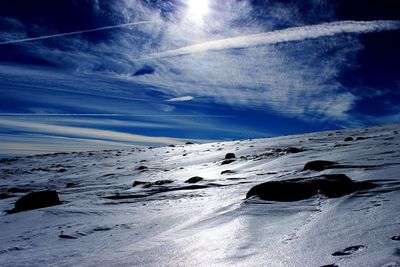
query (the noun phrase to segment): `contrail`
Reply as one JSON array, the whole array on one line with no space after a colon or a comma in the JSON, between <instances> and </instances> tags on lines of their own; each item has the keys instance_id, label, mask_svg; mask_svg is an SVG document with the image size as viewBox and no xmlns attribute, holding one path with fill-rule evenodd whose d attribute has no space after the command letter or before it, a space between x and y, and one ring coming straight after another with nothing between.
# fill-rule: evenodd
<instances>
[{"instance_id":1,"label":"contrail","mask_svg":"<svg viewBox=\"0 0 400 267\"><path fill-rule=\"evenodd\" d=\"M99 114L73 113L20 113L0 113L0 117L57 117L182 117L205 118L233 118L236 116L226 115L202 115L180 114L126 114L122 113L120 114L106 113L102 114L102 113Z\"/></svg>"},{"instance_id":2,"label":"contrail","mask_svg":"<svg viewBox=\"0 0 400 267\"><path fill-rule=\"evenodd\" d=\"M20 39L16 40L12 40L0 42L0 45L3 45L21 43L31 41L41 40L60 37L70 36L85 33L94 32L119 28L130 26L134 26L144 24L150 24L157 23L157 21L141 21L139 22L135 22L120 24L119 25L107 26L96 28L78 31L48 35L29 38Z\"/></svg>"},{"instance_id":3,"label":"contrail","mask_svg":"<svg viewBox=\"0 0 400 267\"><path fill-rule=\"evenodd\" d=\"M305 40L309 39L313 39L341 34L350 33L358 34L373 32L387 31L400 29L400 21L391 21L377 20L375 21L342 21L295 27L262 33L230 38L205 42L159 53L154 53L143 59L152 59L181 56L210 51L215 51L239 48L244 48L288 42Z\"/></svg>"}]
</instances>

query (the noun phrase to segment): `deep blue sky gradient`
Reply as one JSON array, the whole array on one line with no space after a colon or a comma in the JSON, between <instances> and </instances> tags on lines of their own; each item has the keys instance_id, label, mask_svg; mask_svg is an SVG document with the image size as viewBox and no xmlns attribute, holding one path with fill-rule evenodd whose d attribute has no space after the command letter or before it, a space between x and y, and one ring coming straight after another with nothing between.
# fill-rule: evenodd
<instances>
[{"instance_id":1,"label":"deep blue sky gradient","mask_svg":"<svg viewBox=\"0 0 400 267\"><path fill-rule=\"evenodd\" d=\"M203 52L171 57L158 57L154 55L198 43L298 27L341 21L390 21L400 21L400 6L396 1L296 0L257 1L243 0L210 0L209 13L205 14L201 22L192 20L188 13L188 1L172 0L123 0L117 1L95 0L2 0L0 5L0 154L5 155L116 148L133 145L159 145L189 141L200 142L253 138L400 122L400 29L340 34L296 41ZM140 21L154 21L152 23L60 37L7 44L1 44L8 41L71 32ZM108 136L100 131L110 131L117 134ZM188 97L192 100L179 101L180 97ZM142 140L137 135L148 137Z\"/></svg>"}]
</instances>

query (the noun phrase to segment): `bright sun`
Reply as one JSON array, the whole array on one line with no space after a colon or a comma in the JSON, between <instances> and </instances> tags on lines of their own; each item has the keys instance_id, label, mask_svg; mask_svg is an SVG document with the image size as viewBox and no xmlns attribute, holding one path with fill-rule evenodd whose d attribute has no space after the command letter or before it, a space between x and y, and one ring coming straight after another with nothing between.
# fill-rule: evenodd
<instances>
[{"instance_id":1,"label":"bright sun","mask_svg":"<svg viewBox=\"0 0 400 267\"><path fill-rule=\"evenodd\" d=\"M188 7L188 11L189 17L193 20L197 22L202 22L204 17L209 11L209 0L188 0L187 3Z\"/></svg>"}]
</instances>

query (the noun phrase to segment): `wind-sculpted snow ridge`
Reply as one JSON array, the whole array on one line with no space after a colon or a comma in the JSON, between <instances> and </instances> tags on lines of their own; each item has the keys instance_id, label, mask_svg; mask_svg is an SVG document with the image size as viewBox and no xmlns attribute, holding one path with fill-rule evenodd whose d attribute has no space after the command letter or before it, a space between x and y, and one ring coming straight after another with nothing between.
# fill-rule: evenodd
<instances>
[{"instance_id":1,"label":"wind-sculpted snow ridge","mask_svg":"<svg viewBox=\"0 0 400 267\"><path fill-rule=\"evenodd\" d=\"M0 266L108 266L112 265L141 266L400 266L400 134L400 124L366 129L336 131L263 139L130 150L66 153L0 160L0 208L3 212L0 218ZM26 208L16 208L16 201L33 192L55 192L59 199L55 206L41 204ZM30 194L38 198L42 194Z\"/></svg>"}]
</instances>

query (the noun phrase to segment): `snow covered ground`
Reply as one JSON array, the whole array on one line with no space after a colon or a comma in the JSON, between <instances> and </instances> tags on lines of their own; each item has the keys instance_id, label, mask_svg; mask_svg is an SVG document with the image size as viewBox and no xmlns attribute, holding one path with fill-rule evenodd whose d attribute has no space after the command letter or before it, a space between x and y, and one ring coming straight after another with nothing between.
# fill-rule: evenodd
<instances>
[{"instance_id":1,"label":"snow covered ground","mask_svg":"<svg viewBox=\"0 0 400 267\"><path fill-rule=\"evenodd\" d=\"M0 203L0 266L9 266L225 266L400 266L400 225L400 124L366 129L316 133L303 135L208 144L116 151L66 153L0 160L0 192L3 198ZM252 186L268 181L317 176L322 174L344 174L356 181L369 181L377 184L376 188L359 191L339 198L328 198L320 193L309 199L290 202L265 201L255 197L244 199ZM13 209L17 199L28 192L55 189L63 205L9 214L5 211ZM313 160L335 161L343 167L320 171L303 171L304 164ZM234 153L237 157L233 162L221 165L227 153ZM184 183L188 179L197 176L205 178L195 183ZM304 148L300 152L290 148ZM351 136L354 141L343 141Z\"/></svg>"}]
</instances>

